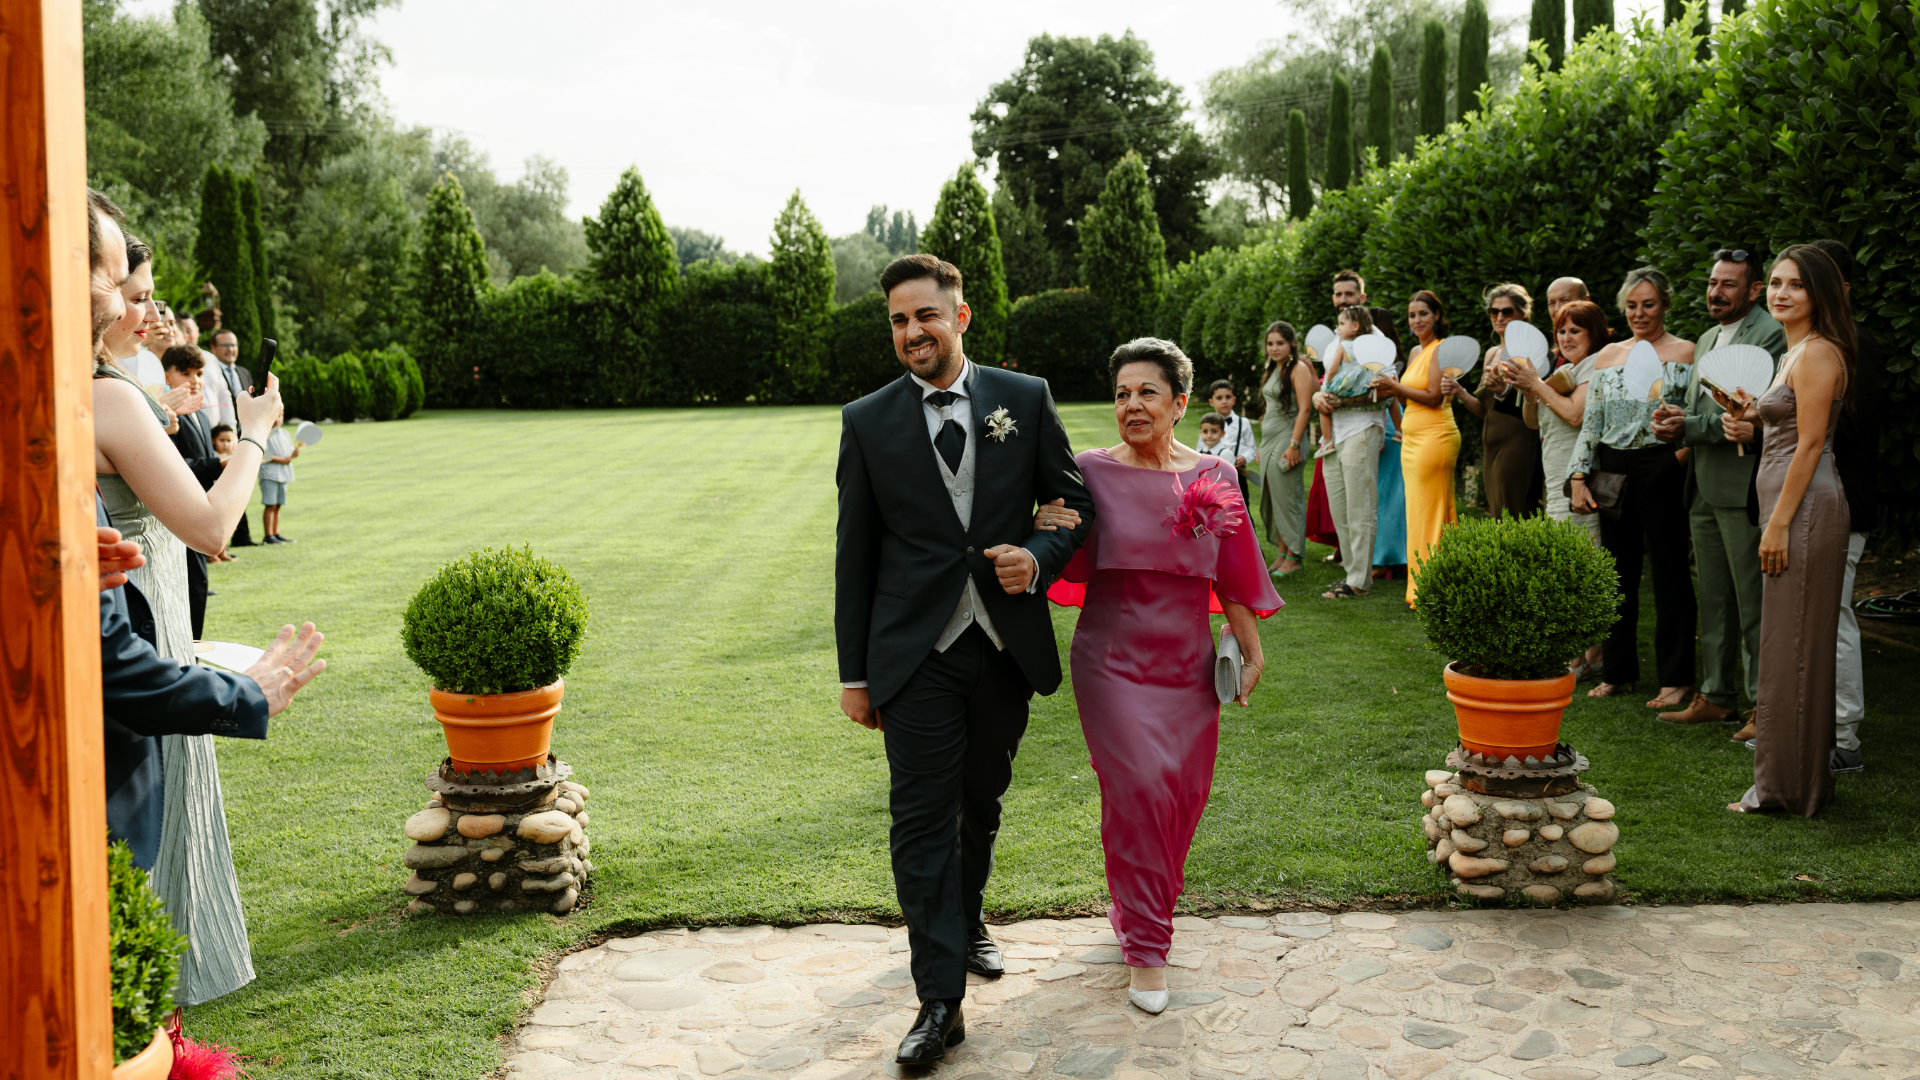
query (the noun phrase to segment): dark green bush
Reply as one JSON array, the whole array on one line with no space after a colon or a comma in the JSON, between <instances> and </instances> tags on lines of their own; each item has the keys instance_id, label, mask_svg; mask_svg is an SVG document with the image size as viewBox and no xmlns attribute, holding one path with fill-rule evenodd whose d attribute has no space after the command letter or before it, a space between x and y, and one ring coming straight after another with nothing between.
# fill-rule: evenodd
<instances>
[{"instance_id":1,"label":"dark green bush","mask_svg":"<svg viewBox=\"0 0 1920 1080\"><path fill-rule=\"evenodd\" d=\"M289 419L321 420L330 417L331 390L321 361L312 356L295 356L286 364L276 364L275 373L280 381L280 390L284 406L284 416Z\"/></svg>"},{"instance_id":2,"label":"dark green bush","mask_svg":"<svg viewBox=\"0 0 1920 1080\"><path fill-rule=\"evenodd\" d=\"M486 403L499 406L546 409L602 405L595 333L600 307L586 286L574 278L562 279L544 269L538 275L522 277L486 297L482 310L483 327L476 362L480 364Z\"/></svg>"},{"instance_id":3,"label":"dark green bush","mask_svg":"<svg viewBox=\"0 0 1920 1080\"><path fill-rule=\"evenodd\" d=\"M405 418L410 416L424 405L425 397L425 387L423 374L417 362L403 346L395 344L390 346L387 351L396 357L402 368L407 388L407 398L400 415Z\"/></svg>"},{"instance_id":4,"label":"dark green bush","mask_svg":"<svg viewBox=\"0 0 1920 1080\"><path fill-rule=\"evenodd\" d=\"M1705 324L1703 284L1714 249L1723 246L1757 247L1769 252L1818 238L1842 240L1857 257L1851 297L1854 314L1874 332L1888 364L1879 476L1884 532L1911 539L1920 529L1920 413L1910 406L1920 395L1920 342L1912 332L1920 313L1920 215L1920 90L1920 16L1911 5L1838 3L1833 0L1780 0L1717 25L1718 59L1705 94L1667 144L1646 230L1646 253L1676 281L1680 324Z\"/></svg>"},{"instance_id":5,"label":"dark green bush","mask_svg":"<svg viewBox=\"0 0 1920 1080\"><path fill-rule=\"evenodd\" d=\"M790 399L793 390L784 367L778 361L777 328L766 288L767 264L743 261L723 266L710 260L691 264L664 317L650 357L658 371L652 403L674 405L739 403L750 398L763 402Z\"/></svg>"},{"instance_id":6,"label":"dark green bush","mask_svg":"<svg viewBox=\"0 0 1920 1080\"><path fill-rule=\"evenodd\" d=\"M179 972L179 959L188 943L174 927L145 870L138 867L126 842L116 842L110 846L108 874L110 913L111 998L116 1061L125 1061L145 1048L174 1007L174 991Z\"/></svg>"},{"instance_id":7,"label":"dark green bush","mask_svg":"<svg viewBox=\"0 0 1920 1080\"><path fill-rule=\"evenodd\" d=\"M1053 290L1022 298L1014 307L1008 333L1008 366L1048 381L1054 399L1061 401L1108 401L1113 397L1107 369L1109 358L1115 347L1105 305L1091 292L1081 289Z\"/></svg>"},{"instance_id":8,"label":"dark green bush","mask_svg":"<svg viewBox=\"0 0 1920 1080\"><path fill-rule=\"evenodd\" d=\"M851 402L900 378L904 370L895 353L886 297L875 289L839 307L830 315L828 327L827 368L834 402Z\"/></svg>"},{"instance_id":9,"label":"dark green bush","mask_svg":"<svg viewBox=\"0 0 1920 1080\"><path fill-rule=\"evenodd\" d=\"M1335 315L1331 299L1333 275L1344 268L1362 272L1366 236L1392 188L1393 172L1379 168L1365 170L1359 181L1348 189L1324 192L1308 219L1297 226L1297 238L1275 290L1273 318L1291 322L1302 337L1316 322L1334 326ZM1370 280L1370 304L1394 307ZM1404 297L1398 297L1395 325L1403 324Z\"/></svg>"},{"instance_id":10,"label":"dark green bush","mask_svg":"<svg viewBox=\"0 0 1920 1080\"><path fill-rule=\"evenodd\" d=\"M1565 674L1567 662L1607 635L1618 608L1618 578L1611 559L1578 525L1537 515L1525 518L1465 519L1445 529L1415 574L1419 597L1416 613L1432 647L1471 675L1500 679L1541 679Z\"/></svg>"},{"instance_id":11,"label":"dark green bush","mask_svg":"<svg viewBox=\"0 0 1920 1080\"><path fill-rule=\"evenodd\" d=\"M407 380L401 362L390 352L384 350L367 354L363 361L371 390L370 416L377 421L388 421L400 418L408 396Z\"/></svg>"},{"instance_id":12,"label":"dark green bush","mask_svg":"<svg viewBox=\"0 0 1920 1080\"><path fill-rule=\"evenodd\" d=\"M456 693L493 694L526 691L550 685L564 675L576 657L588 623L588 603L580 587L561 566L533 555L528 547L498 551L488 548L444 565L411 599L403 619L403 643L408 657L428 675L435 688Z\"/></svg>"},{"instance_id":13,"label":"dark green bush","mask_svg":"<svg viewBox=\"0 0 1920 1080\"><path fill-rule=\"evenodd\" d=\"M333 392L333 417L343 422L349 422L372 413L372 388L364 366L357 354L350 352L334 358L326 367Z\"/></svg>"}]
</instances>

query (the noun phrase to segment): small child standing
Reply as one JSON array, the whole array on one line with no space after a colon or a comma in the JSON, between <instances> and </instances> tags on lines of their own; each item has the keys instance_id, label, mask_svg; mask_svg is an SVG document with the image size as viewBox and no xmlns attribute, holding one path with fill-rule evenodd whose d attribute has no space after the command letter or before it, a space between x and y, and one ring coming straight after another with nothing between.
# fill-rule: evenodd
<instances>
[{"instance_id":1,"label":"small child standing","mask_svg":"<svg viewBox=\"0 0 1920 1080\"><path fill-rule=\"evenodd\" d=\"M1249 465L1257 460L1257 441L1253 434L1251 421L1237 415L1233 411L1237 403L1237 396L1230 381L1221 378L1210 385L1208 399L1215 411L1205 419L1217 417L1223 426L1222 450L1208 452L1233 461L1238 474L1238 484L1244 499L1251 506L1248 484Z\"/></svg>"},{"instance_id":2,"label":"small child standing","mask_svg":"<svg viewBox=\"0 0 1920 1080\"><path fill-rule=\"evenodd\" d=\"M267 438L266 459L260 466L260 483L262 495L264 544L283 544L296 542L280 534L279 529L281 511L286 501L287 487L295 478L291 462L299 455L300 447L295 444L283 426L275 426Z\"/></svg>"},{"instance_id":3,"label":"small child standing","mask_svg":"<svg viewBox=\"0 0 1920 1080\"><path fill-rule=\"evenodd\" d=\"M224 469L230 460L233 450L235 439L232 426L221 422L212 428L210 434L212 444Z\"/></svg>"},{"instance_id":4,"label":"small child standing","mask_svg":"<svg viewBox=\"0 0 1920 1080\"><path fill-rule=\"evenodd\" d=\"M1225 428L1224 420L1217 413L1207 413L1200 418L1200 445L1197 449L1204 454L1222 457L1230 456L1231 447L1224 438Z\"/></svg>"}]
</instances>

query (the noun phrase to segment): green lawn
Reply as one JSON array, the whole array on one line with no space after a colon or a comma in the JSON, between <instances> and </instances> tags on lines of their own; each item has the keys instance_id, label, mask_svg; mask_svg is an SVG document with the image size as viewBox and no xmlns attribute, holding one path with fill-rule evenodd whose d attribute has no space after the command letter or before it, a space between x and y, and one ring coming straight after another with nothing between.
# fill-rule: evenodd
<instances>
[{"instance_id":1,"label":"green lawn","mask_svg":"<svg viewBox=\"0 0 1920 1080\"><path fill-rule=\"evenodd\" d=\"M208 637L263 643L283 620L314 619L328 634L329 671L275 722L270 741L221 743L228 814L260 978L245 990L190 1012L190 1031L238 1046L274 1077L478 1077L499 1065L498 1043L539 981L542 957L607 930L686 921L794 921L895 914L886 854L886 772L880 739L839 716L831 621L836 410L824 407L684 411L423 414L403 423L336 425L302 460L282 526L296 546L243 549L240 562L215 568ZM1393 588L1358 603L1319 600L1335 571L1316 562L1280 587L1290 606L1264 625L1269 674L1250 709L1226 713L1214 798L1190 858L1188 905L1442 899L1444 883L1426 863L1416 819L1422 770L1438 766L1455 735L1440 668ZM402 821L426 800L421 780L446 752L420 675L399 648L399 618L412 591L440 562L480 546L525 543L571 569L593 600L593 623L555 732L555 747L592 791L595 879L589 903L570 917L403 918ZM1727 741L1728 727L1671 729L1637 702L1576 700L1563 735L1595 762L1591 780L1621 804L1620 881L1642 899L1910 896L1920 892L1920 847L1896 777L1915 773L1913 653L1869 641L1868 773L1841 779L1838 804L1815 822L1736 817L1718 809L1750 782L1750 752ZM1067 688L1036 706L1016 767L989 904L1003 916L1104 907L1096 790ZM1112 417L1103 405L1065 409L1076 448L1113 442ZM1077 613L1055 610L1063 655Z\"/></svg>"}]
</instances>

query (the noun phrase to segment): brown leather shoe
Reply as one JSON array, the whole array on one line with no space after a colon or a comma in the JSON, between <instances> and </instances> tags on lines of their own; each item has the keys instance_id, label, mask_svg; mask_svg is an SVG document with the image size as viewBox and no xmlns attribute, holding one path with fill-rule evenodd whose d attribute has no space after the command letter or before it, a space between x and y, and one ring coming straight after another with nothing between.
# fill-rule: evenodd
<instances>
[{"instance_id":1,"label":"brown leather shoe","mask_svg":"<svg viewBox=\"0 0 1920 1080\"><path fill-rule=\"evenodd\" d=\"M1674 724L1692 724L1716 722L1730 722L1738 720L1739 716L1736 710L1717 706L1700 694L1696 693L1685 710L1659 713L1657 719Z\"/></svg>"},{"instance_id":2,"label":"brown leather shoe","mask_svg":"<svg viewBox=\"0 0 1920 1080\"><path fill-rule=\"evenodd\" d=\"M1731 737L1731 741L1743 743L1757 737L1757 732L1755 715L1757 710L1749 710L1744 714L1746 722L1743 727Z\"/></svg>"}]
</instances>

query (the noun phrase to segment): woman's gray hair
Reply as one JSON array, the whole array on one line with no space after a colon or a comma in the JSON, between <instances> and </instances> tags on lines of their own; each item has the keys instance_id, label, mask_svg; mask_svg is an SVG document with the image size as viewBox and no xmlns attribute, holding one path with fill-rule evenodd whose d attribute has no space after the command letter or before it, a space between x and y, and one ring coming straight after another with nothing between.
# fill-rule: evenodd
<instances>
[{"instance_id":1,"label":"woman's gray hair","mask_svg":"<svg viewBox=\"0 0 1920 1080\"><path fill-rule=\"evenodd\" d=\"M1499 283L1489 287L1483 294L1483 303L1490 307L1494 300L1503 297L1514 300L1518 307L1521 320L1530 319L1532 299L1526 287L1516 283Z\"/></svg>"},{"instance_id":2,"label":"woman's gray hair","mask_svg":"<svg viewBox=\"0 0 1920 1080\"><path fill-rule=\"evenodd\" d=\"M1193 378L1193 364L1175 343L1160 338L1144 337L1132 340L1118 347L1111 356L1109 366L1110 380L1116 383L1119 372L1127 365L1135 363L1152 363L1159 367L1167 381L1176 387L1179 394L1187 395L1191 393Z\"/></svg>"},{"instance_id":3,"label":"woman's gray hair","mask_svg":"<svg viewBox=\"0 0 1920 1080\"><path fill-rule=\"evenodd\" d=\"M1616 296L1616 307L1624 310L1627 299L1632 290L1642 283L1651 283L1656 290L1663 311L1671 309L1673 298L1672 289L1668 278L1659 270L1651 266L1642 266L1629 271Z\"/></svg>"}]
</instances>

